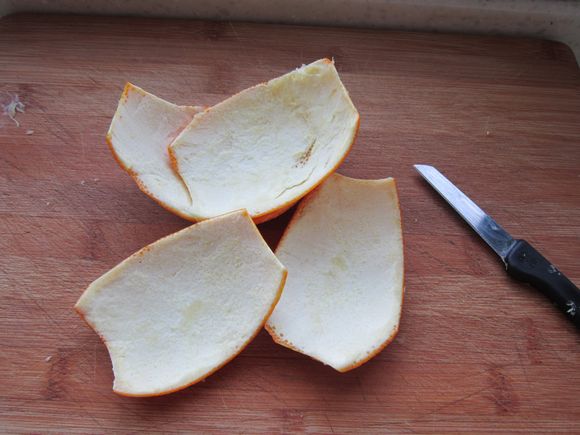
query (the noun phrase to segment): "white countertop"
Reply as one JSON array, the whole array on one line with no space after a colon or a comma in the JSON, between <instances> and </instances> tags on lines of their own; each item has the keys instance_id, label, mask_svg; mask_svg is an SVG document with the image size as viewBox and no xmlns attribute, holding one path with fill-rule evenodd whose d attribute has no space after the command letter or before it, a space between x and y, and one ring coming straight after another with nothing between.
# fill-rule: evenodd
<instances>
[{"instance_id":1,"label":"white countertop","mask_svg":"<svg viewBox=\"0 0 580 435\"><path fill-rule=\"evenodd\" d=\"M173 17L220 20L369 27L388 29L521 36L555 40L565 43L574 51L578 60L580 53L580 1L568 0L365 0L120 0L0 0L0 16L18 12L46 12Z\"/></svg>"}]
</instances>

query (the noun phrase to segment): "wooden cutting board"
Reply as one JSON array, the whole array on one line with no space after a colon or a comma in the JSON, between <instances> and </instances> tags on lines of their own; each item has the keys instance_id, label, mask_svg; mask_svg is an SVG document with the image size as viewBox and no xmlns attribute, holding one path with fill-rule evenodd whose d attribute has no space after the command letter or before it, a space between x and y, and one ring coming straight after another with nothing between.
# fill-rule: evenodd
<instances>
[{"instance_id":1,"label":"wooden cutting board","mask_svg":"<svg viewBox=\"0 0 580 435\"><path fill-rule=\"evenodd\" d=\"M580 419L580 335L540 294L509 279L495 256L411 168L413 163L435 164L514 235L527 238L575 282L580 283L580 76L572 52L565 45L549 41L326 28L146 19L18 15L0 20L0 90L16 94L26 106L18 127L4 115L0 121L0 432L124 433L134 432L312 433L577 432ZM144 196L114 161L103 140L125 80L176 103L212 105L236 92L324 56L332 56L361 116L360 135L340 173L360 178L397 177L403 213L406 245L406 294L400 333L394 343L368 364L345 375L275 344L264 331L236 360L200 384L168 396L150 399L121 398L112 393L112 373L107 351L96 336L71 309L88 283L139 248L188 225ZM274 247L291 212L259 227Z\"/></svg>"}]
</instances>

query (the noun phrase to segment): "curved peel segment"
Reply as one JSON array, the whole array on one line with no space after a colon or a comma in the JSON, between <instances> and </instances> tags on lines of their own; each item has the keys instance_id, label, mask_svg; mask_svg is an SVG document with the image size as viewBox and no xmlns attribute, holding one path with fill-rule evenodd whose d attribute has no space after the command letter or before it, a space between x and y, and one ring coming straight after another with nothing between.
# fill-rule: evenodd
<instances>
[{"instance_id":1,"label":"curved peel segment","mask_svg":"<svg viewBox=\"0 0 580 435\"><path fill-rule=\"evenodd\" d=\"M121 167L130 174L143 192L167 209L187 219L193 220L191 213L191 199L186 187L180 177L171 166L167 147L203 108L195 106L178 106L153 95L130 83L127 83L110 126L106 139L111 151Z\"/></svg>"},{"instance_id":2,"label":"curved peel segment","mask_svg":"<svg viewBox=\"0 0 580 435\"><path fill-rule=\"evenodd\" d=\"M172 163L191 193L193 214L200 220L244 207L257 222L268 220L288 208L313 189L334 171L347 155L358 131L359 116L331 60L322 59L267 82L245 90L197 115L169 147Z\"/></svg>"},{"instance_id":3,"label":"curved peel segment","mask_svg":"<svg viewBox=\"0 0 580 435\"><path fill-rule=\"evenodd\" d=\"M401 220L395 183L394 179L372 180L358 180L334 174L300 204L275 253L289 270L288 281L281 299L267 323L266 328L277 343L310 356L342 372L358 367L380 352L394 337L398 330L404 291L404 270Z\"/></svg>"},{"instance_id":4,"label":"curved peel segment","mask_svg":"<svg viewBox=\"0 0 580 435\"><path fill-rule=\"evenodd\" d=\"M199 223L164 238L144 248L115 267L91 284L80 298L75 307L79 313L104 341L111 357L115 379L113 390L119 394L129 396L152 396L166 394L186 387L207 377L236 356L261 329L279 299L286 277L286 270L268 247L247 212L238 211Z\"/></svg>"}]
</instances>

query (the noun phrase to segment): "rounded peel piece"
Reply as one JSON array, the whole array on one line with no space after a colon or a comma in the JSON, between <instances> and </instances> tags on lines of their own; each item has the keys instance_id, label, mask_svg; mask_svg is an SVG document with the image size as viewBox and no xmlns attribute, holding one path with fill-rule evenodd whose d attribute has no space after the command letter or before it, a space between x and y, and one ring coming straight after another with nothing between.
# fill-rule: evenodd
<instances>
[{"instance_id":1,"label":"rounded peel piece","mask_svg":"<svg viewBox=\"0 0 580 435\"><path fill-rule=\"evenodd\" d=\"M187 187L192 199L192 214L201 220L239 208L247 209L256 222L263 222L276 216L287 209L323 181L338 167L349 152L358 130L359 116L331 60L322 59L264 83L245 90L197 115L168 148L172 163Z\"/></svg>"},{"instance_id":2,"label":"rounded peel piece","mask_svg":"<svg viewBox=\"0 0 580 435\"><path fill-rule=\"evenodd\" d=\"M111 357L115 379L113 388L116 393L127 396L156 396L180 390L205 378L234 358L252 340L262 327L279 299L286 277L286 270L268 247L246 211L238 211L193 225L147 246L118 265L91 284L74 307L104 341Z\"/></svg>"},{"instance_id":3,"label":"rounded peel piece","mask_svg":"<svg viewBox=\"0 0 580 435\"><path fill-rule=\"evenodd\" d=\"M334 174L299 205L278 246L276 254L289 270L289 277L280 300L265 327L276 342L320 361L341 372L345 372L361 365L380 352L395 336L398 330L404 291L404 268L401 220L395 182L392 178L379 180L358 180Z\"/></svg>"},{"instance_id":4,"label":"rounded peel piece","mask_svg":"<svg viewBox=\"0 0 580 435\"><path fill-rule=\"evenodd\" d=\"M107 143L119 165L129 173L142 191L166 209L186 219L194 220L190 213L191 201L188 190L171 166L167 147L189 123L196 114L203 110L201 106L178 106L153 95L128 82L120 99L106 138Z\"/></svg>"}]
</instances>

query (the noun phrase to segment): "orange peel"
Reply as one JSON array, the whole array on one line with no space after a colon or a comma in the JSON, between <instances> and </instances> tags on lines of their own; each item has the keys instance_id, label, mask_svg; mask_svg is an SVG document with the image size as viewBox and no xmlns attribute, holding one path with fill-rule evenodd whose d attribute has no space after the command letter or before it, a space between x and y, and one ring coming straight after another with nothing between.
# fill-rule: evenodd
<instances>
[{"instance_id":1,"label":"orange peel","mask_svg":"<svg viewBox=\"0 0 580 435\"><path fill-rule=\"evenodd\" d=\"M141 191L168 210L184 218L194 220L187 212L192 200L179 175L175 173L170 163L167 147L189 123L197 113L201 112L204 108L200 106L178 106L147 92L131 83L127 83L118 104L118 107L106 136L106 141L116 161L136 182Z\"/></svg>"},{"instance_id":2,"label":"orange peel","mask_svg":"<svg viewBox=\"0 0 580 435\"><path fill-rule=\"evenodd\" d=\"M198 382L216 371L240 353L261 329L280 297L286 278L286 270L271 251L246 211L237 211L196 224L160 240L142 249L93 282L85 291L75 306L77 311L102 339L110 354L114 375L114 392L126 396L155 396L171 393Z\"/></svg>"},{"instance_id":3,"label":"orange peel","mask_svg":"<svg viewBox=\"0 0 580 435\"><path fill-rule=\"evenodd\" d=\"M276 254L289 270L289 277L282 296L265 326L275 342L316 359L341 372L346 372L363 364L376 355L393 340L398 331L404 292L404 267L401 219L395 181L391 178L378 180L360 180L333 174L329 179L300 203L276 250Z\"/></svg>"}]
</instances>

